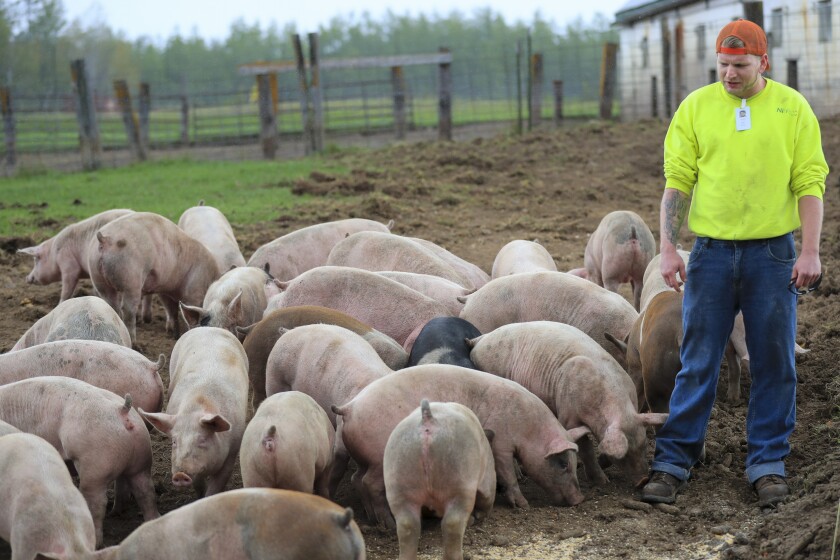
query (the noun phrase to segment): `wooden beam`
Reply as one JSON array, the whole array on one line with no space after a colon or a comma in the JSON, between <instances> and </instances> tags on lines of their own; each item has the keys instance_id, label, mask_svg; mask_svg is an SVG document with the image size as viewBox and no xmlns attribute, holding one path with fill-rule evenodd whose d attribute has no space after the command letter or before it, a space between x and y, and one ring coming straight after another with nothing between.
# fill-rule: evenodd
<instances>
[{"instance_id":1,"label":"wooden beam","mask_svg":"<svg viewBox=\"0 0 840 560\"><path fill-rule=\"evenodd\" d=\"M371 68L375 67L390 68L396 66L405 66L435 64L449 64L454 60L451 52L427 54L363 57L343 59L326 59L320 61L319 66L321 70ZM286 61L268 62L264 61L240 65L237 72L241 75L253 75L265 73L297 72L298 68L296 61Z\"/></svg>"}]
</instances>

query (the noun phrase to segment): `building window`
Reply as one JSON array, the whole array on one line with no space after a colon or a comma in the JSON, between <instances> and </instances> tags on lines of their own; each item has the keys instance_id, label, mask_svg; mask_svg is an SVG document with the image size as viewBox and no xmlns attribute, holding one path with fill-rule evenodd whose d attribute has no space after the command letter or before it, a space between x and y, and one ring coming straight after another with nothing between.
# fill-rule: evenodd
<instances>
[{"instance_id":1,"label":"building window","mask_svg":"<svg viewBox=\"0 0 840 560\"><path fill-rule=\"evenodd\" d=\"M820 0L817 2L818 24L819 25L818 38L819 42L830 42L832 39L832 27L831 23L832 17L832 9L831 0Z\"/></svg>"},{"instance_id":2,"label":"building window","mask_svg":"<svg viewBox=\"0 0 840 560\"><path fill-rule=\"evenodd\" d=\"M644 37L641 42L642 67L643 68L648 68L649 64L649 59L648 38Z\"/></svg>"},{"instance_id":3,"label":"building window","mask_svg":"<svg viewBox=\"0 0 840 560\"><path fill-rule=\"evenodd\" d=\"M704 60L706 55L706 29L705 25L698 25L695 31L696 35L697 51L697 56L698 60Z\"/></svg>"},{"instance_id":4,"label":"building window","mask_svg":"<svg viewBox=\"0 0 840 560\"><path fill-rule=\"evenodd\" d=\"M771 14L771 18L770 47L781 47L783 43L783 11L780 7L772 10Z\"/></svg>"}]
</instances>

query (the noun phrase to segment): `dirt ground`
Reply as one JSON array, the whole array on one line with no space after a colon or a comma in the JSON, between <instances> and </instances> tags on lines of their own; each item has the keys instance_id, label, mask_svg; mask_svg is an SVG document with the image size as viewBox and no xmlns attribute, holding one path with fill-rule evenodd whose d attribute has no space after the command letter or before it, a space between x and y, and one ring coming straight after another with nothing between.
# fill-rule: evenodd
<instances>
[{"instance_id":1,"label":"dirt ground","mask_svg":"<svg viewBox=\"0 0 840 560\"><path fill-rule=\"evenodd\" d=\"M593 487L582 476L581 485L587 500L575 507L553 507L534 483L525 479L522 488L532 508L518 511L499 503L484 523L467 529L464 554L472 559L523 558L591 559L830 558L840 491L838 406L840 386L835 368L840 361L834 342L840 335L840 280L834 272L840 263L840 210L837 193L840 162L840 118L822 121L823 141L831 172L827 194L822 256L826 276L819 291L800 298L798 343L811 351L799 361L798 417L787 465L793 496L775 511L761 512L744 476L746 396L749 392L749 378L742 379L743 402L735 406L717 403L707 435L707 462L694 470L692 480L673 507L652 508L633 500L633 483L612 467L606 470L611 479L605 487ZM262 244L295 229L320 222L356 216L395 222L394 233L432 240L489 272L497 251L511 239L538 239L553 255L561 271L581 266L587 237L606 213L622 208L642 215L658 239L658 207L662 186L662 142L666 128L662 122L631 123L594 122L558 130L539 130L520 137L505 135L448 144L429 142L400 145L365 154L339 154L354 171L349 177L336 178L316 173L292 186L298 191L319 195L293 212L280 211L275 221L247 227L233 224L246 258ZM27 286L24 281L32 260L16 255L13 249L42 240L0 239L0 351L8 351L29 326L59 303L59 285ZM372 560L397 557L397 537L368 523L355 493L344 480L335 501L355 509ZM154 475L162 514L195 499L192 493L175 490L169 481L169 441L156 433L152 435L155 452ZM149 357L170 352L174 341L164 336L164 312L158 306L152 324L138 326L139 350ZM116 517L105 518L105 544L117 543L142 522L136 507ZM419 549L423 558L440 557L440 533L436 520L427 520ZM0 542L0 558L9 558L8 546ZM90 284L84 282L78 293L91 294ZM242 486L238 473L228 487ZM691 236L685 233L682 245L690 248Z\"/></svg>"}]
</instances>

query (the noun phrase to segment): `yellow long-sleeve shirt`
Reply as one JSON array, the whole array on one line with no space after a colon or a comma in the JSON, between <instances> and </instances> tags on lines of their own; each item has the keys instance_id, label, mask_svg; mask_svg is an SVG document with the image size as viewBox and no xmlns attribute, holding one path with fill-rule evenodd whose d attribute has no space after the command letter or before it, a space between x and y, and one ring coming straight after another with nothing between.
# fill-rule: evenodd
<instances>
[{"instance_id":1,"label":"yellow long-sleeve shirt","mask_svg":"<svg viewBox=\"0 0 840 560\"><path fill-rule=\"evenodd\" d=\"M742 240L768 238L785 234L799 228L798 199L806 194L823 198L828 167L822 150L819 122L804 97L794 89L768 79L765 88L746 101L750 111L751 126L748 130L736 131L735 110L741 106L742 99L727 93L720 81L695 90L681 103L670 124L665 140L664 168L667 188L674 188L692 196L688 225L696 235L729 240Z\"/></svg>"}]
</instances>

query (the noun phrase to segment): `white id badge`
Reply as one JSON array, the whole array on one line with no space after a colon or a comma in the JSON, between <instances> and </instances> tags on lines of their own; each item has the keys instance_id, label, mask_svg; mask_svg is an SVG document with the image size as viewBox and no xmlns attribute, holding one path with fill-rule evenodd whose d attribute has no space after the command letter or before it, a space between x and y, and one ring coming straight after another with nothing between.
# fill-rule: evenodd
<instances>
[{"instance_id":1,"label":"white id badge","mask_svg":"<svg viewBox=\"0 0 840 560\"><path fill-rule=\"evenodd\" d=\"M739 131L749 130L751 128L750 109L746 104L746 99L742 99L741 107L735 109L735 118L736 130Z\"/></svg>"}]
</instances>

